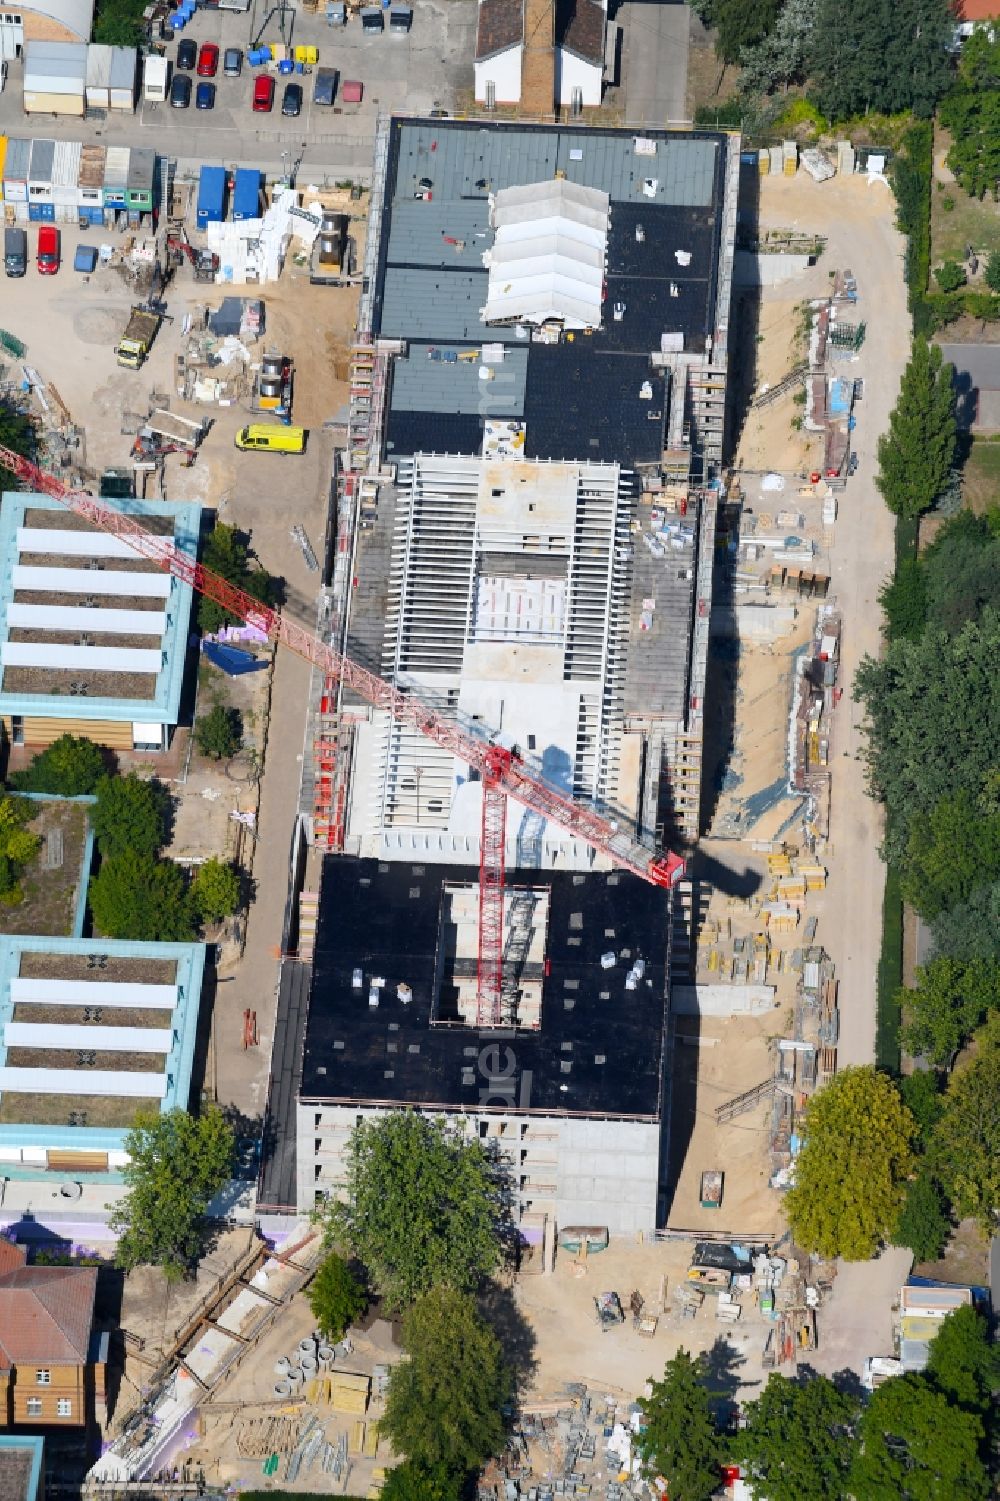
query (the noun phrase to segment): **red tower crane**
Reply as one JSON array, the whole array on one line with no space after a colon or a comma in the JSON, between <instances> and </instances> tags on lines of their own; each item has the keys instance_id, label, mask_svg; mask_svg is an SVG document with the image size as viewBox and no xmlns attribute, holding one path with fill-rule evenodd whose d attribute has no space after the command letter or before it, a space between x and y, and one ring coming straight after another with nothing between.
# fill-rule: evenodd
<instances>
[{"instance_id":1,"label":"red tower crane","mask_svg":"<svg viewBox=\"0 0 1000 1501\"><path fill-rule=\"evenodd\" d=\"M471 732L422 701L385 681L278 611L264 605L176 548L172 538L149 533L135 517L104 505L86 492L70 490L50 473L0 445L0 464L37 490L120 539L139 554L317 667L324 676L341 681L372 705L419 732L467 764L482 786L482 817L480 861L477 1019L480 1025L497 1025L501 1018L507 798L511 798L589 844L596 851L650 883L670 888L684 875L684 860L673 852L657 856L600 813L551 787L514 750Z\"/></svg>"}]
</instances>

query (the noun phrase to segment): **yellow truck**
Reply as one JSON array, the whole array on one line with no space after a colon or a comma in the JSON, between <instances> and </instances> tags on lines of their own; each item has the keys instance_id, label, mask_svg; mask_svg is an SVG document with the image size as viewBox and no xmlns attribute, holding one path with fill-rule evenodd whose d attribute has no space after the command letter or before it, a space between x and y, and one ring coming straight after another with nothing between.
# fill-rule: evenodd
<instances>
[{"instance_id":1,"label":"yellow truck","mask_svg":"<svg viewBox=\"0 0 1000 1501\"><path fill-rule=\"evenodd\" d=\"M122 367L138 370L144 363L162 321L162 316L139 306L133 306L126 329L116 349L117 363Z\"/></svg>"}]
</instances>

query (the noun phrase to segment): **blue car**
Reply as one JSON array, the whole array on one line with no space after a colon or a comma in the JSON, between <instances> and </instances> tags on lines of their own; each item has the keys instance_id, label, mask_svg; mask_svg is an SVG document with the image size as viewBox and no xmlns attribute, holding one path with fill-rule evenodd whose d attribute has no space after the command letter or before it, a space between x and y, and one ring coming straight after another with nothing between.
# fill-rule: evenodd
<instances>
[{"instance_id":1,"label":"blue car","mask_svg":"<svg viewBox=\"0 0 1000 1501\"><path fill-rule=\"evenodd\" d=\"M197 85L195 101L197 110L210 110L214 108L216 95L216 85L212 82L202 82Z\"/></svg>"}]
</instances>

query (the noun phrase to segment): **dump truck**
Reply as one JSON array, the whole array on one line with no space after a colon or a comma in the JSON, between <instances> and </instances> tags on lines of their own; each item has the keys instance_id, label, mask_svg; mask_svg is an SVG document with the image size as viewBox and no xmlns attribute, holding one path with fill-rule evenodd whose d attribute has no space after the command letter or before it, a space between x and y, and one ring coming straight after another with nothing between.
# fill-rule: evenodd
<instances>
[{"instance_id":1,"label":"dump truck","mask_svg":"<svg viewBox=\"0 0 1000 1501\"><path fill-rule=\"evenodd\" d=\"M143 365L162 321L162 315L139 306L133 306L126 329L116 349L117 363L122 367L138 370Z\"/></svg>"}]
</instances>

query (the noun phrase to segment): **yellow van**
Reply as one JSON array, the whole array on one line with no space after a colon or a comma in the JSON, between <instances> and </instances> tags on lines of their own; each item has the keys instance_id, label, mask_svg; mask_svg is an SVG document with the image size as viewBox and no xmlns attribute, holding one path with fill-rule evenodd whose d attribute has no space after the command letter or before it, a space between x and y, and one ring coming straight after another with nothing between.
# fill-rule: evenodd
<instances>
[{"instance_id":1,"label":"yellow van","mask_svg":"<svg viewBox=\"0 0 1000 1501\"><path fill-rule=\"evenodd\" d=\"M240 450L274 452L284 454L301 454L305 449L306 432L305 428L272 424L247 425L236 433L235 446Z\"/></svg>"}]
</instances>

